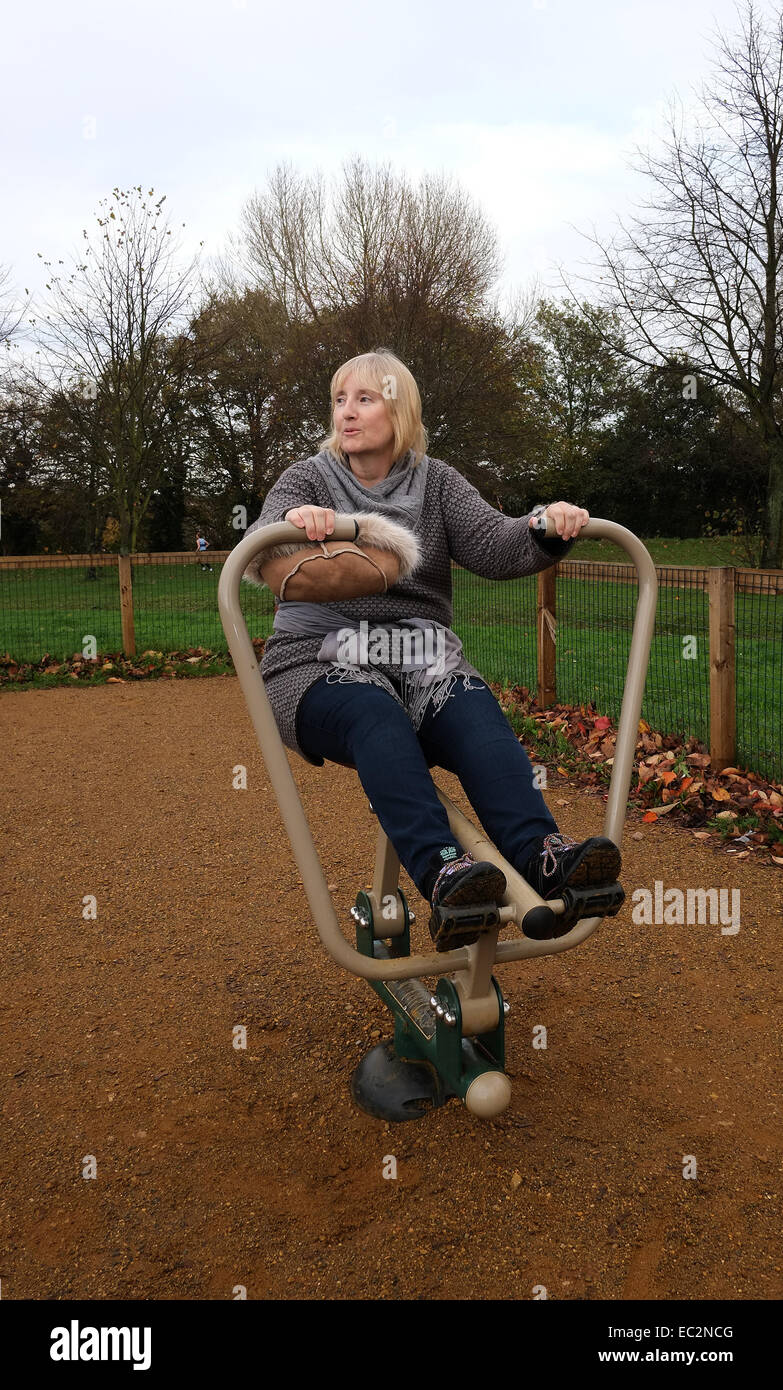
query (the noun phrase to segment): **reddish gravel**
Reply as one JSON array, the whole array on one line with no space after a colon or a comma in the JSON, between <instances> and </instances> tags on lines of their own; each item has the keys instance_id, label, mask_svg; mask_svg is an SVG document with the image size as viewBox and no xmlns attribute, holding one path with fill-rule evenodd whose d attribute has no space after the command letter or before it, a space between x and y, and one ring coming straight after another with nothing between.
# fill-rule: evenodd
<instances>
[{"instance_id":1,"label":"reddish gravel","mask_svg":"<svg viewBox=\"0 0 783 1390\"><path fill-rule=\"evenodd\" d=\"M582 947L558 957L500 967L499 978L511 1008L506 1030L512 1105L495 1123L478 1122L456 1101L418 1123L387 1127L354 1109L348 1087L351 1067L388 1026L388 1013L367 986L342 972L322 953L238 683L224 678L0 694L4 742L2 927L0 1269L3 1298L229 1298L240 1283L250 1298L530 1298L536 1284L558 1299L779 1299L783 1293L780 1229L782 875L771 866L737 861L678 826L629 818L624 843L626 906ZM377 823L353 771L331 765L317 770L289 757L347 935L349 906L372 870ZM658 879L667 887L741 888L741 930L727 937L715 926L636 926L629 895ZM603 802L562 782L546 795L563 831L580 837L601 831ZM456 779L438 771L442 787L472 816ZM532 1049L533 1024L548 1027L548 1050ZM248 791L231 788L237 763L248 768ZM383 1159L397 1156L397 1181L383 1180ZM247 1027L247 1051L231 1046L236 1024ZM82 919L85 896L97 898L97 920ZM683 1178L683 1156L696 1156L698 1177ZM95 1156L97 1178L81 1176L87 1154ZM426 944L424 911L415 926L419 948ZM412 907L424 906L404 874Z\"/></svg>"}]
</instances>

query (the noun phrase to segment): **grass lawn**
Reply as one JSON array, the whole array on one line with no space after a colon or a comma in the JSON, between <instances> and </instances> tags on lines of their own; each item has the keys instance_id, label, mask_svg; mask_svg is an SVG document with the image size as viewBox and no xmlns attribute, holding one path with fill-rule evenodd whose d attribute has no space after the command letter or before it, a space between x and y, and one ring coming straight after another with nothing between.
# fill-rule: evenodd
<instances>
[{"instance_id":1,"label":"grass lawn","mask_svg":"<svg viewBox=\"0 0 783 1390\"><path fill-rule=\"evenodd\" d=\"M759 564L760 540L756 538L719 537L715 538L680 538L655 537L645 539L644 543L656 565L734 566L740 568L755 567ZM571 554L572 559L628 563L627 553L610 541L585 539L578 541Z\"/></svg>"}]
</instances>

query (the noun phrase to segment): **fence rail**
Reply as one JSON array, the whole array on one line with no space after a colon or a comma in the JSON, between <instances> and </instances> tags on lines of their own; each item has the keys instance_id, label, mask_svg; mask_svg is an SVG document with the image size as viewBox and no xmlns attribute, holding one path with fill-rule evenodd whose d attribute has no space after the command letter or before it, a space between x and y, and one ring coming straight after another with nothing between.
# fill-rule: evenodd
<instances>
[{"instance_id":1,"label":"fence rail","mask_svg":"<svg viewBox=\"0 0 783 1390\"><path fill-rule=\"evenodd\" d=\"M783 772L783 570L761 571L743 567L655 566L661 591L644 704L645 719L660 731L694 735L707 744L717 767L738 763L779 781ZM138 650L177 650L194 644L225 652L226 644L217 609L218 570L230 550L201 552L157 552L123 556L99 554L0 556L0 653L20 662L39 661L44 654L63 659L83 650L89 636L96 650L135 656ZM488 679L535 688L539 704L594 702L602 712L618 718L637 588L635 568L629 564L568 559L533 577L493 582L453 566L455 624L467 656ZM243 602L252 636L265 637L272 631L273 605L270 591L243 584Z\"/></svg>"}]
</instances>

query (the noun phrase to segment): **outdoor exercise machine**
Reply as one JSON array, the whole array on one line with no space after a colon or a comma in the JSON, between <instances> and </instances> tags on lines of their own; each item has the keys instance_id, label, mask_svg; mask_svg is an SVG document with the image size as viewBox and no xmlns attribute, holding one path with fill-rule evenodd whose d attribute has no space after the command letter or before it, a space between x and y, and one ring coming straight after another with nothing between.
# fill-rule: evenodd
<instances>
[{"instance_id":1,"label":"outdoor exercise machine","mask_svg":"<svg viewBox=\"0 0 783 1390\"><path fill-rule=\"evenodd\" d=\"M491 1119L506 1109L512 1086L505 1073L504 1026L507 1009L493 966L573 949L588 938L604 918L618 914L625 895L619 883L594 889L564 888L561 898L545 901L435 784L456 840L478 860L494 862L505 873L507 889L502 903L438 910L443 922L448 916L487 928L472 946L411 956L410 925L416 920L399 885L400 860L379 824L372 890L360 890L351 909L356 935L355 949L342 934L311 832L266 692L240 603L240 582L249 562L265 548L295 541L307 544L304 529L284 521L266 526L243 538L225 561L218 587L219 612L232 657L322 944L335 963L367 981L393 1013L394 1037L373 1047L354 1071L351 1086L354 1101L369 1114L392 1122L416 1119L453 1097L461 1097L470 1113ZM620 848L657 603L657 576L648 550L631 531L608 520L592 519L580 530L580 538L609 539L624 549L637 569L639 588L603 832ZM353 540L358 532L354 521L336 516L332 541ZM537 528L548 536L557 535L551 518L540 516ZM516 925L520 936L499 942L500 930ZM434 990L423 983L421 976L438 978Z\"/></svg>"}]
</instances>

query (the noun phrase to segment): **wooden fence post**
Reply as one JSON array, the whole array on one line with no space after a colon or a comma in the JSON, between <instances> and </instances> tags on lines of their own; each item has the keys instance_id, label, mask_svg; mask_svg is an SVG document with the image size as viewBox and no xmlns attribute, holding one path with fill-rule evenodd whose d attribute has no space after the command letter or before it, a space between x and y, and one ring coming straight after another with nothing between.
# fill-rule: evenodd
<instances>
[{"instance_id":1,"label":"wooden fence post","mask_svg":"<svg viewBox=\"0 0 783 1390\"><path fill-rule=\"evenodd\" d=\"M131 557L126 554L120 554L118 558L122 635L122 648L125 655L131 657L136 656L131 567Z\"/></svg>"},{"instance_id":2,"label":"wooden fence post","mask_svg":"<svg viewBox=\"0 0 783 1390\"><path fill-rule=\"evenodd\" d=\"M733 567L710 568L708 575L710 668L710 752L713 768L717 771L734 764L736 753L735 675L735 571Z\"/></svg>"},{"instance_id":3,"label":"wooden fence post","mask_svg":"<svg viewBox=\"0 0 783 1390\"><path fill-rule=\"evenodd\" d=\"M556 651L555 640L556 592L556 573L559 566L553 565L537 574L537 702L540 708L546 708L556 703Z\"/></svg>"}]
</instances>

